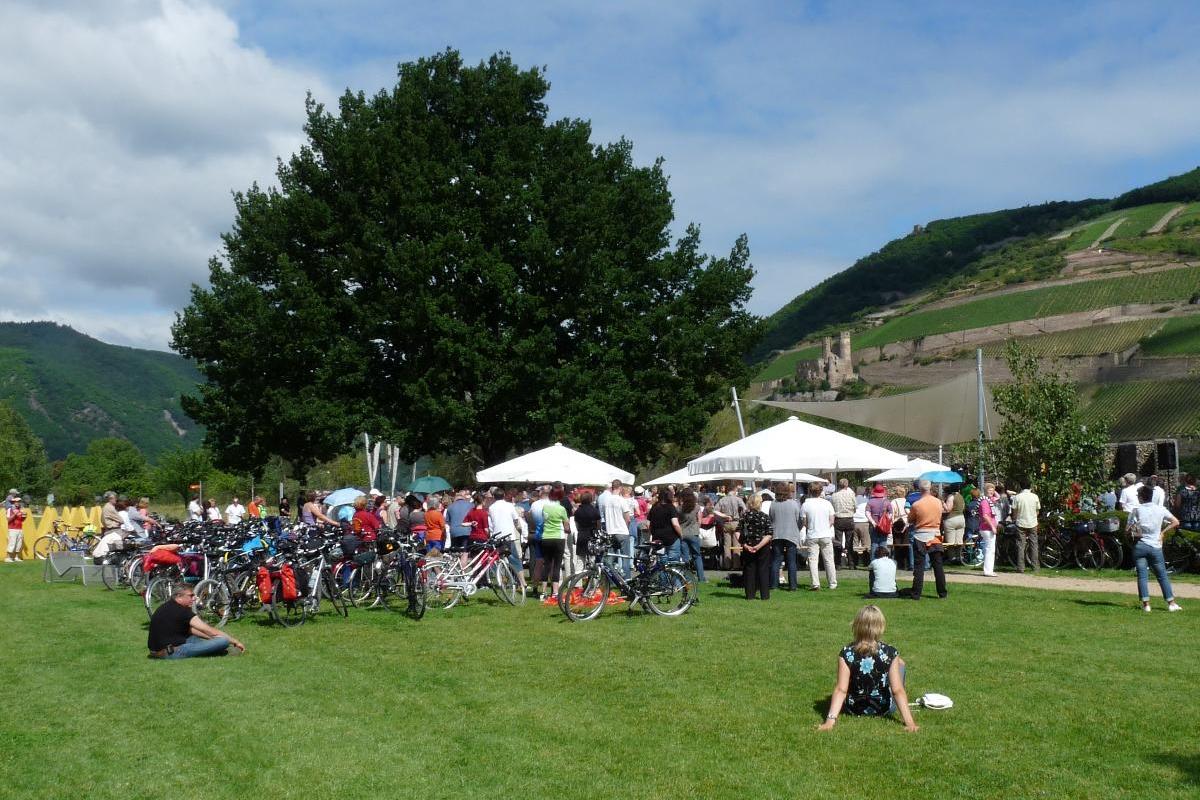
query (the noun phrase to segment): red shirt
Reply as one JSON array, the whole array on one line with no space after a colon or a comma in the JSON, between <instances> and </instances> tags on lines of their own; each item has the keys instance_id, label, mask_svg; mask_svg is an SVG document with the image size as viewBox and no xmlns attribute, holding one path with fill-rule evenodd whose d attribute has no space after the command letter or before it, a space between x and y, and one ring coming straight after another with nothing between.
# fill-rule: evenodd
<instances>
[{"instance_id":1,"label":"red shirt","mask_svg":"<svg viewBox=\"0 0 1200 800\"><path fill-rule=\"evenodd\" d=\"M23 508L14 506L7 510L7 523L9 530L22 530L24 522L26 518L26 514Z\"/></svg>"},{"instance_id":2,"label":"red shirt","mask_svg":"<svg viewBox=\"0 0 1200 800\"><path fill-rule=\"evenodd\" d=\"M476 524L471 530L469 537L471 541L486 541L488 537L490 517L487 510L482 508L473 508L465 517L465 522L475 522Z\"/></svg>"},{"instance_id":3,"label":"red shirt","mask_svg":"<svg viewBox=\"0 0 1200 800\"><path fill-rule=\"evenodd\" d=\"M381 526L379 519L372 513L363 509L355 511L352 524L364 542L368 542L375 541Z\"/></svg>"}]
</instances>

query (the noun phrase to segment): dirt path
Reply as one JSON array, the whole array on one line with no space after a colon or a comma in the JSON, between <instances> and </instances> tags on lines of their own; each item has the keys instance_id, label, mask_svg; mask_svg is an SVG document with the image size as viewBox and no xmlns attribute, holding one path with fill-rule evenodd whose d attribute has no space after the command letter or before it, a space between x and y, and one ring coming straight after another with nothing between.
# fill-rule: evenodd
<instances>
[{"instance_id":1,"label":"dirt path","mask_svg":"<svg viewBox=\"0 0 1200 800\"><path fill-rule=\"evenodd\" d=\"M1097 247L1106 240L1112 237L1120 225L1126 221L1127 217L1121 217L1112 223L1097 239L1091 246L1093 249Z\"/></svg>"},{"instance_id":2,"label":"dirt path","mask_svg":"<svg viewBox=\"0 0 1200 800\"><path fill-rule=\"evenodd\" d=\"M1181 204L1171 209L1167 212L1151 227L1147 231L1148 234L1156 234L1162 232L1174 217L1181 213L1186 208L1186 204Z\"/></svg>"}]
</instances>

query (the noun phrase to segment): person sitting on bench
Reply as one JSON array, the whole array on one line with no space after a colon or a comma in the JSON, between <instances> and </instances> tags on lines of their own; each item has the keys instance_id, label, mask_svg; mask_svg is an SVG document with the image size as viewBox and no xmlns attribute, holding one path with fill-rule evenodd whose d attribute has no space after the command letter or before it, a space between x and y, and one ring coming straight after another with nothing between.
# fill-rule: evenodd
<instances>
[{"instance_id":1,"label":"person sitting on bench","mask_svg":"<svg viewBox=\"0 0 1200 800\"><path fill-rule=\"evenodd\" d=\"M192 609L195 599L192 586L184 584L176 588L171 599L160 606L151 617L148 638L149 657L177 659L200 656L225 655L231 645L239 652L245 652L245 646L237 639L205 623Z\"/></svg>"}]
</instances>

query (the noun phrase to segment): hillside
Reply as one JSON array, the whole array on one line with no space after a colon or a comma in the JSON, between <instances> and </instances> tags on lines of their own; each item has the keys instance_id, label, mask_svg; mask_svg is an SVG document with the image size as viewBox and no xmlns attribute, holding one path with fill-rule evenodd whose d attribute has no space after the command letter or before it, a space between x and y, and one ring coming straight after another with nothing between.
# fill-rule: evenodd
<instances>
[{"instance_id":1,"label":"hillside","mask_svg":"<svg viewBox=\"0 0 1200 800\"><path fill-rule=\"evenodd\" d=\"M1050 203L931 222L892 242L797 297L767 319L765 336L748 355L748 360L761 362L774 351L793 349L807 339L844 326L865 330L876 313L888 318L919 312L923 306L957 294L975 294L994 288L1049 279L1072 273L1071 254L1109 247L1163 261L1200 256L1200 172L1200 168L1125 193L1116 199ZM785 368L778 366L760 375L760 379L783 377ZM785 358L794 364L796 354Z\"/></svg>"},{"instance_id":2,"label":"hillside","mask_svg":"<svg viewBox=\"0 0 1200 800\"><path fill-rule=\"evenodd\" d=\"M177 355L105 344L66 327L46 322L0 324L0 400L5 400L24 417L44 443L50 459L60 459L72 452L83 452L92 439L114 435L132 441L150 460L168 448L199 445L203 432L181 411L180 396L193 388L200 376L191 364Z\"/></svg>"}]
</instances>

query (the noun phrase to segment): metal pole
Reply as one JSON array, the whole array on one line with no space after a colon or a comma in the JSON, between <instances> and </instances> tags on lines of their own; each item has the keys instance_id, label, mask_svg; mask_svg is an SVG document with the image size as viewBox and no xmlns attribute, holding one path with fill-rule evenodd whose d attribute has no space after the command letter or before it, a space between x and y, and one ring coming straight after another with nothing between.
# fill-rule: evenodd
<instances>
[{"instance_id":1,"label":"metal pole","mask_svg":"<svg viewBox=\"0 0 1200 800\"><path fill-rule=\"evenodd\" d=\"M731 391L733 399L733 404L736 413L740 434L740 438L745 438L746 434L740 409L740 405L736 389L736 387L731 387Z\"/></svg>"},{"instance_id":2,"label":"metal pole","mask_svg":"<svg viewBox=\"0 0 1200 800\"><path fill-rule=\"evenodd\" d=\"M985 408L983 374L983 355L982 348L977 348L977 390L978 412L978 424L979 428L978 435L977 462L977 486L981 492L984 484L984 470L983 466L985 429Z\"/></svg>"}]
</instances>

